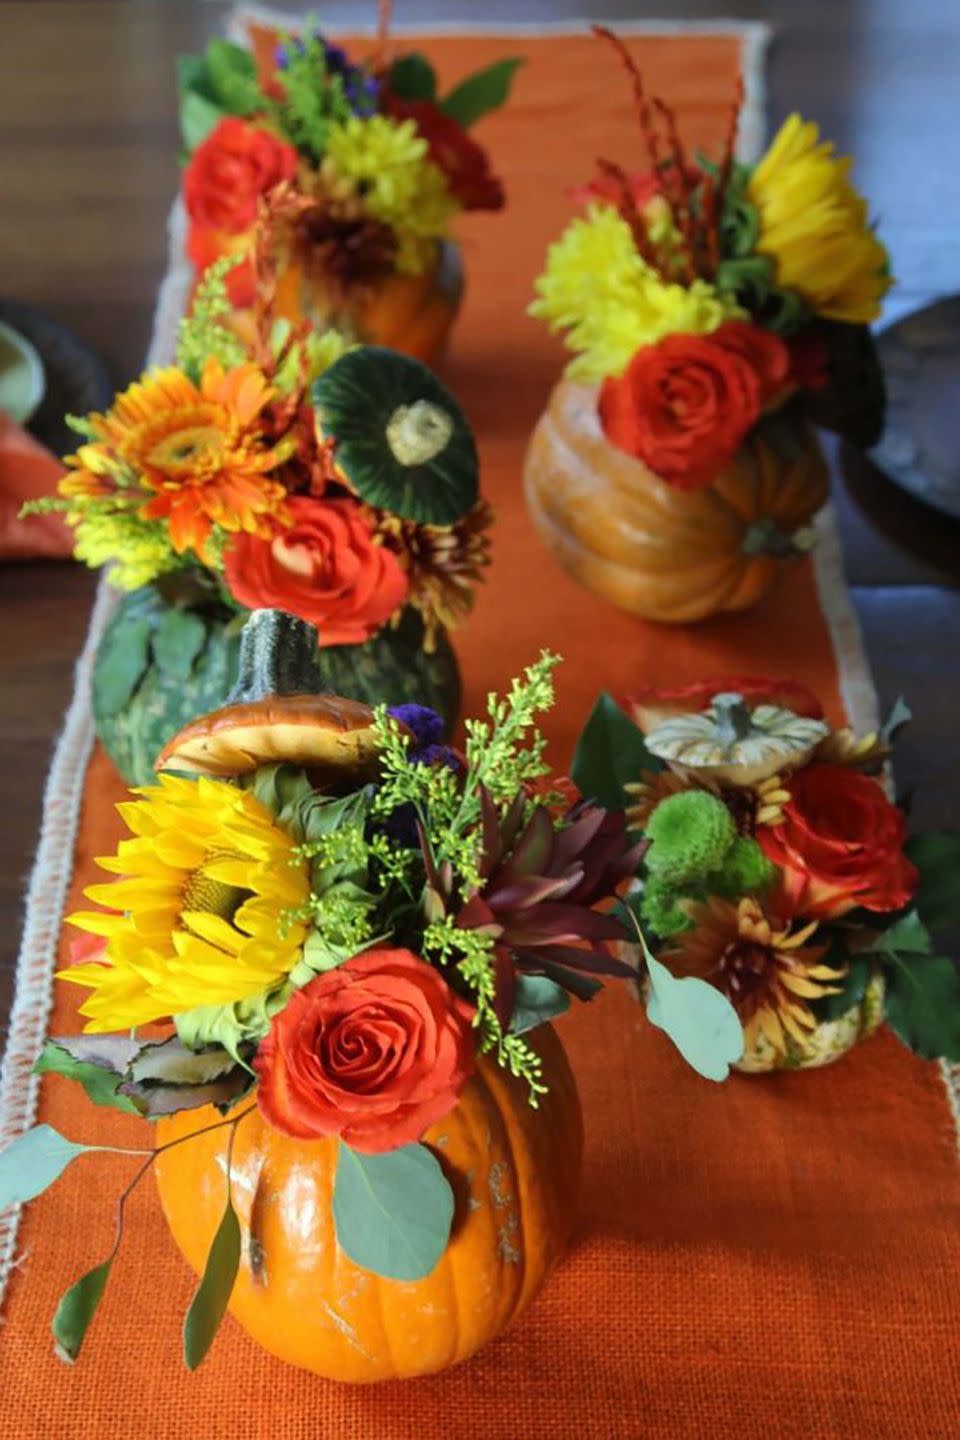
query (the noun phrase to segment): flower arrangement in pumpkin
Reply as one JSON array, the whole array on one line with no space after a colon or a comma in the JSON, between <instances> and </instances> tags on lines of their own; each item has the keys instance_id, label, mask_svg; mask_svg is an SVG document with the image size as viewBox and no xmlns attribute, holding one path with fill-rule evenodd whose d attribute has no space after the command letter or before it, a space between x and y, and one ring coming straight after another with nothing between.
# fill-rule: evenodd
<instances>
[{"instance_id":1,"label":"flower arrangement in pumpkin","mask_svg":"<svg viewBox=\"0 0 960 1440\"><path fill-rule=\"evenodd\" d=\"M49 1039L36 1068L78 1080L93 1101L160 1122L158 1139L132 1183L157 1159L162 1197L175 1237L205 1277L184 1330L188 1365L200 1363L236 1281L244 1230L237 1316L275 1353L345 1379L387 1374L320 1314L317 1286L334 1283L328 1298L344 1316L371 1274L408 1285L429 1276L452 1244L466 1264L493 1276L473 1315L448 1324L439 1290L430 1300L440 1342L458 1359L499 1329L530 1297L569 1233L579 1160L581 1118L571 1075L546 1022L599 991L602 979L636 973L610 949L629 935L612 906L639 859L623 818L551 784L536 716L552 704L555 657L546 653L468 728L463 752L444 746L439 716L419 704L377 710L332 696L283 693L280 656L316 646L311 628L280 612L258 611L244 629L245 698L186 726L163 751L158 779L118 807L128 835L98 864L109 878L84 892L95 905L68 918L84 935L59 979L81 990L85 1033ZM270 1322L271 1305L294 1303L270 1288L282 1241L263 1238L251 1194L263 1164L269 1168L274 1228L288 1218L296 1268L310 1280L313 1321L299 1320L289 1349ZM40 1125L0 1155L0 1205L32 1198L83 1148ZM65 1294L53 1324L58 1346L75 1358L103 1291L112 1257ZM331 1273L325 1244L304 1239L304 1176L311 1165L328 1175L337 1263ZM174 1187L182 1144L211 1143L215 1177ZM419 1317L410 1373L435 1366L427 1312ZM285 1200L279 1166L291 1142L296 1194ZM529 1218L512 1209L506 1231L489 1225L490 1193L495 1211L530 1204ZM316 1349L296 1349L312 1323L323 1332ZM197 1217L209 1207L201 1195L214 1197L207 1234ZM730 1008L703 982L691 982L722 1008ZM469 1167L456 1146L460 1113ZM557 1146L557 1164L544 1165L544 1144ZM268 1153L247 1160L261 1133Z\"/></svg>"},{"instance_id":2,"label":"flower arrangement in pumpkin","mask_svg":"<svg viewBox=\"0 0 960 1440\"><path fill-rule=\"evenodd\" d=\"M960 918L960 836L948 833L909 835L906 814L887 797L883 771L894 733L910 716L901 701L881 731L860 737L826 722L820 701L802 685L733 675L668 690L647 689L619 704L602 696L582 736L573 771L585 793L622 808L631 833L645 851L631 903L660 963L675 977L702 977L728 997L743 1024L744 1052L738 1067L748 1071L820 1065L838 1057L885 1020L905 1044L925 1058L960 1059L960 971L952 959L935 953L931 931L947 929Z\"/></svg>"},{"instance_id":3,"label":"flower arrangement in pumpkin","mask_svg":"<svg viewBox=\"0 0 960 1440\"><path fill-rule=\"evenodd\" d=\"M836 158L814 124L792 114L756 165L734 158L740 94L734 104L724 148L718 160L688 156L670 106L647 96L639 69L621 41L606 29L593 28L617 50L631 78L648 169L634 172L602 159L599 177L575 192L587 209L550 249L530 312L564 335L575 356L567 370L571 379L598 386L598 422L611 445L642 463L669 486L688 493L708 487L725 471L750 435L763 436L787 455L798 448L811 419L866 445L878 439L883 420L883 391L869 330L891 283L887 253L870 225L865 203L849 181L850 161Z\"/></svg>"},{"instance_id":4,"label":"flower arrangement in pumpkin","mask_svg":"<svg viewBox=\"0 0 960 1440\"><path fill-rule=\"evenodd\" d=\"M76 556L92 567L108 565L111 584L125 591L156 583L167 597L182 603L206 602L236 616L265 605L279 607L317 626L321 648L363 644L412 607L422 619L425 647L432 649L441 630L459 623L471 610L474 586L488 563L489 506L478 497L476 452L469 426L452 398L422 364L377 347L349 347L338 333L289 325L274 314L277 271L261 231L258 239L256 326L248 346L225 326L230 310L225 287L234 262L228 256L207 271L193 314L182 322L176 364L147 373L117 396L109 412L69 421L83 439L59 486L59 496L27 508L61 510L76 533Z\"/></svg>"},{"instance_id":5,"label":"flower arrangement in pumpkin","mask_svg":"<svg viewBox=\"0 0 960 1440\"><path fill-rule=\"evenodd\" d=\"M254 223L264 207L271 216L272 240L286 275L284 293L291 317L306 309L334 322L352 337L390 343L428 360L446 337L460 294L433 295L455 218L461 211L502 209L505 199L502 183L491 171L487 154L468 131L479 119L505 102L519 60L506 59L465 79L441 99L433 66L419 53L390 54L387 6L382 6L379 40L370 57L357 61L316 31L298 38L253 28L254 52L224 40L212 40L203 56L183 57L179 69L182 127L188 155L182 186L189 223L187 250L199 273L225 252L242 258L228 282L232 301L240 310L252 304L256 284L249 260ZM394 276L406 280L377 312L365 304ZM304 308L298 296L303 280L317 302Z\"/></svg>"}]
</instances>

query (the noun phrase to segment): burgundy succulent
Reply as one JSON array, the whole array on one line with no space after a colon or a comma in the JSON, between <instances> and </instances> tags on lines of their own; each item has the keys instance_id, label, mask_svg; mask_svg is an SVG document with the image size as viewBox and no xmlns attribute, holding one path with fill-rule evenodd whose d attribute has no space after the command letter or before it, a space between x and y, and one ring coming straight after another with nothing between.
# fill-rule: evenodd
<instances>
[{"instance_id":1,"label":"burgundy succulent","mask_svg":"<svg viewBox=\"0 0 960 1440\"><path fill-rule=\"evenodd\" d=\"M520 793L501 818L487 794L482 793L482 888L465 901L456 918L460 928L486 930L495 940L497 1016L505 1027L513 1013L517 970L545 975L582 999L588 999L601 987L593 975L633 976L632 968L610 956L603 943L625 939L625 931L614 915L598 913L593 907L614 897L621 882L636 872L643 846L629 847L624 816L583 800L576 804L557 822L543 806L535 806L524 824L529 798Z\"/></svg>"}]
</instances>

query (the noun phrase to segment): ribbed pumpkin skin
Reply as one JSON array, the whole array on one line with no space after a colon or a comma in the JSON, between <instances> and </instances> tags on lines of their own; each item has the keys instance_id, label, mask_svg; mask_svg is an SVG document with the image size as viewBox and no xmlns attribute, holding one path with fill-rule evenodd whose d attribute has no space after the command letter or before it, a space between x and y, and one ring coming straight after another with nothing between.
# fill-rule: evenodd
<instances>
[{"instance_id":1,"label":"ribbed pumpkin skin","mask_svg":"<svg viewBox=\"0 0 960 1440\"><path fill-rule=\"evenodd\" d=\"M429 364L444 352L461 303L464 284L459 249L448 241L440 245L437 265L419 275L392 273L360 293L337 311L297 268L290 264L282 274L276 297L277 313L293 322L306 317L321 329L330 324L362 342L388 347Z\"/></svg>"},{"instance_id":2,"label":"ribbed pumpkin skin","mask_svg":"<svg viewBox=\"0 0 960 1440\"><path fill-rule=\"evenodd\" d=\"M453 1112L423 1137L442 1161L457 1198L454 1231L446 1252L427 1279L403 1283L382 1279L355 1266L337 1247L331 1211L337 1141L298 1142L270 1128L256 1111L238 1125L233 1152L233 1197L242 1231L242 1259L229 1310L253 1339L280 1359L332 1379L356 1383L408 1378L444 1370L463 1360L500 1333L526 1308L569 1239L573 1223L582 1147L582 1120L574 1080L559 1040L548 1026L530 1036L542 1056L548 1092L536 1111L529 1105L526 1087L485 1056ZM177 1245L195 1272L201 1272L225 1205L225 1128L164 1152L155 1165L164 1214ZM159 1145L223 1118L213 1109L183 1112L158 1123Z\"/></svg>"},{"instance_id":3,"label":"ribbed pumpkin skin","mask_svg":"<svg viewBox=\"0 0 960 1440\"><path fill-rule=\"evenodd\" d=\"M597 412L597 389L563 381L556 387L532 437L525 464L525 486L528 505L539 534L560 564L585 586L622 609L653 620L675 623L696 621L721 611L748 609L768 590L784 560L770 554L748 555L742 550L746 530L755 523L769 517L786 537L808 523L827 496L827 470L812 430L804 454L791 463L775 453L768 443L755 438L744 445L731 466L707 489L686 493L666 484L643 464L611 446L602 433Z\"/></svg>"},{"instance_id":4,"label":"ribbed pumpkin skin","mask_svg":"<svg viewBox=\"0 0 960 1440\"><path fill-rule=\"evenodd\" d=\"M199 611L207 627L207 637L186 678L163 670L152 648L152 637L170 607L155 588L149 586L125 596L105 631L94 665L92 696L96 733L114 764L128 784L149 784L154 778L153 763L166 742L193 718L223 706L238 676L239 636L222 617ZM444 717L450 730L455 723L461 698L458 663L445 634L441 633L432 655L423 651L423 625L417 613L409 608L396 629L386 627L364 645L322 647L318 655L323 683L331 693L373 704L415 702L432 706ZM141 663L129 670L130 692L121 697L104 686L105 658L113 646L138 633L146 646ZM318 687L312 678L303 688L311 692Z\"/></svg>"}]
</instances>

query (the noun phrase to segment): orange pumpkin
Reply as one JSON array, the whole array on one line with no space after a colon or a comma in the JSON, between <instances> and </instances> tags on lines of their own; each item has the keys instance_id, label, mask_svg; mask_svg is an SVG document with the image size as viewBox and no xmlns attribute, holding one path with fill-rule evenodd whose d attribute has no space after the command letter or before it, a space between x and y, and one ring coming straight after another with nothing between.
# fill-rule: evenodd
<instances>
[{"instance_id":1,"label":"orange pumpkin","mask_svg":"<svg viewBox=\"0 0 960 1440\"><path fill-rule=\"evenodd\" d=\"M445 349L460 306L464 285L459 249L447 241L438 247L436 264L418 276L393 272L342 301L332 302L292 259L281 269L274 304L276 315L294 322L307 317L318 329L334 327L353 340L385 346L427 363L435 361ZM251 310L237 310L232 323L240 338L249 344L254 338L253 315ZM222 245L220 254L249 248L249 237L227 237L232 243Z\"/></svg>"},{"instance_id":2,"label":"orange pumpkin","mask_svg":"<svg viewBox=\"0 0 960 1440\"><path fill-rule=\"evenodd\" d=\"M418 276L393 272L364 289L336 310L319 289L307 279L294 263L289 263L282 274L277 294L277 313L293 321L306 317L319 327L332 325L362 342L383 345L428 363L442 354L459 308L464 283L458 248L450 242L439 246L435 265Z\"/></svg>"},{"instance_id":3,"label":"orange pumpkin","mask_svg":"<svg viewBox=\"0 0 960 1440\"><path fill-rule=\"evenodd\" d=\"M400 1283L358 1269L337 1246L331 1210L338 1143L333 1139L309 1142L292 1139L271 1128L256 1109L237 1125L232 1157L232 1193L242 1232L242 1259L229 1310L254 1340L281 1359L330 1378L354 1382L407 1378L442 1370L462 1360L505 1329L529 1304L570 1236L582 1147L582 1123L575 1083L561 1045L547 1025L529 1037L543 1060L543 1081L549 1088L535 1111L529 1104L527 1086L504 1071L492 1057L482 1057L456 1108L423 1136L442 1162L457 1199L451 1243L432 1273L421 1281ZM194 1271L201 1272L225 1205L225 1158L228 1129L224 1127L163 1152L155 1165L162 1206L174 1239ZM158 1122L158 1144L184 1137L222 1118L210 1108L180 1113Z\"/></svg>"},{"instance_id":4,"label":"orange pumpkin","mask_svg":"<svg viewBox=\"0 0 960 1440\"><path fill-rule=\"evenodd\" d=\"M706 489L685 493L663 482L646 465L611 446L602 432L597 411L597 389L563 380L555 389L533 435L524 467L528 507L542 539L564 568L588 588L623 609L648 619L677 623L695 621L721 611L748 609L768 590L784 561L810 547L813 537L808 524L827 496L827 469L812 429L800 455L788 460L762 438L748 438L730 466Z\"/></svg>"}]
</instances>

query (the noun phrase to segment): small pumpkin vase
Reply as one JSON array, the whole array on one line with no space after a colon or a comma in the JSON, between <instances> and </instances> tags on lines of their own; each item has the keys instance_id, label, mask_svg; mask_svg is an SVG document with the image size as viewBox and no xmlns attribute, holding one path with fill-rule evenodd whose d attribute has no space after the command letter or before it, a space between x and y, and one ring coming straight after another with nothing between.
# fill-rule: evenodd
<instances>
[{"instance_id":1,"label":"small pumpkin vase","mask_svg":"<svg viewBox=\"0 0 960 1440\"><path fill-rule=\"evenodd\" d=\"M242 1230L241 1264L228 1309L255 1342L282 1360L331 1379L355 1383L403 1379L441 1371L467 1358L511 1324L531 1302L570 1237L581 1158L582 1121L575 1083L559 1039L547 1025L530 1036L543 1061L543 1080L549 1088L536 1110L530 1106L526 1086L484 1056L454 1110L423 1136L443 1165L456 1195L452 1240L431 1275L417 1282L393 1282L358 1268L337 1246L331 1210L338 1144L334 1138L308 1142L292 1139L271 1128L255 1110L237 1126L232 1157L232 1194ZM163 1212L175 1241L193 1270L201 1272L224 1208L226 1131L222 1128L165 1151L155 1165ZM179 1139L221 1118L214 1109L198 1109L158 1121L158 1144Z\"/></svg>"},{"instance_id":2,"label":"small pumpkin vase","mask_svg":"<svg viewBox=\"0 0 960 1440\"><path fill-rule=\"evenodd\" d=\"M92 685L93 714L97 735L125 781L133 786L154 780L154 761L168 739L193 718L221 707L232 694L241 672L241 617L203 601L173 603L153 584L124 596L104 633L95 658ZM303 693L329 692L371 704L417 702L438 710L452 731L459 710L460 680L456 658L445 634L438 635L434 651L424 650L424 628L418 612L408 607L396 628L387 626L365 644L317 648L286 682Z\"/></svg>"},{"instance_id":3,"label":"small pumpkin vase","mask_svg":"<svg viewBox=\"0 0 960 1440\"><path fill-rule=\"evenodd\" d=\"M651 620L682 624L753 606L769 589L783 564L812 545L810 521L827 497L827 469L814 432L810 428L801 451L789 459L761 437L749 437L730 465L705 489L686 493L658 478L646 465L613 447L602 432L597 409L598 389L561 380L534 432L524 465L527 503L539 534L559 563L580 583L622 609Z\"/></svg>"},{"instance_id":4,"label":"small pumpkin vase","mask_svg":"<svg viewBox=\"0 0 960 1440\"><path fill-rule=\"evenodd\" d=\"M761 1033L757 1035L734 1068L748 1074L768 1073L775 1070L819 1068L838 1060L860 1042L875 1033L883 1021L885 988L882 972L874 969L867 983L862 999L836 1019L821 1021L802 1043L789 1036L787 1053L779 1053Z\"/></svg>"},{"instance_id":5,"label":"small pumpkin vase","mask_svg":"<svg viewBox=\"0 0 960 1440\"><path fill-rule=\"evenodd\" d=\"M274 303L274 314L291 322L307 319L318 329L337 329L350 341L387 347L429 364L443 356L464 292L464 276L459 248L452 242L439 243L435 263L419 276L395 272L343 296L332 294L319 278L292 258L282 263ZM254 332L252 311L238 311L233 322L240 337L252 343Z\"/></svg>"}]
</instances>

